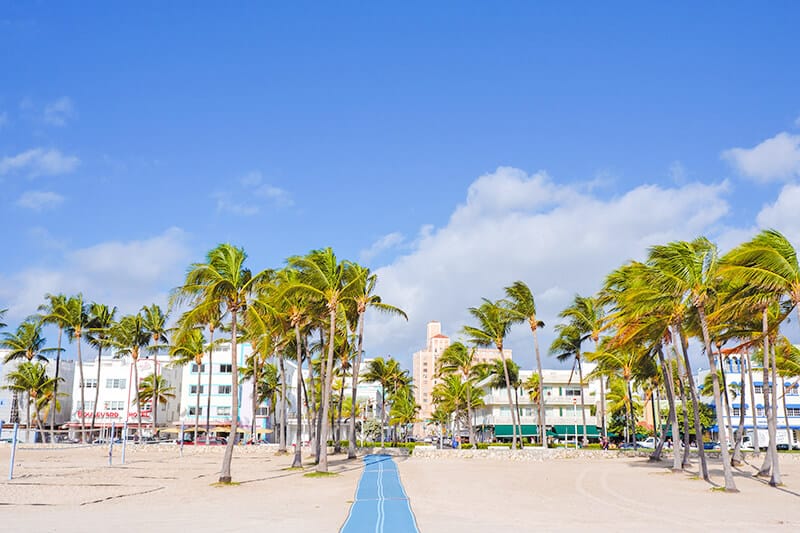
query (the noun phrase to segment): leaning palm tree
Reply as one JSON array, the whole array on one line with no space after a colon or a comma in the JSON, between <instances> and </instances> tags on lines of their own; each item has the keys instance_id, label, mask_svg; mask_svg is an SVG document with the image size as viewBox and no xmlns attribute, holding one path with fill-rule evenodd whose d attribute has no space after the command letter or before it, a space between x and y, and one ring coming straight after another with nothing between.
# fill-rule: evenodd
<instances>
[{"instance_id":1,"label":"leaning palm tree","mask_svg":"<svg viewBox=\"0 0 800 533\"><path fill-rule=\"evenodd\" d=\"M45 297L47 303L40 305L38 309L42 323L57 326L58 330L54 390L52 397L53 404L50 409L51 415L50 425L52 441L55 429L55 418L57 410L55 405L58 395L58 387L60 379L60 366L62 347L62 337L64 329L66 325L63 318L63 309L67 301L67 297L63 294L54 295L49 293Z\"/></svg>"},{"instance_id":2,"label":"leaning palm tree","mask_svg":"<svg viewBox=\"0 0 800 533\"><path fill-rule=\"evenodd\" d=\"M36 408L36 419L39 430L43 436L44 427L40 413L41 404L38 402L38 398L43 395L47 394L47 391L53 388L55 380L47 376L45 364L31 361L25 361L18 366L14 371L9 373L7 377L9 384L6 388L10 389L16 393L25 393L26 397L26 442L30 442L31 408L32 403Z\"/></svg>"},{"instance_id":3,"label":"leaning palm tree","mask_svg":"<svg viewBox=\"0 0 800 533\"><path fill-rule=\"evenodd\" d=\"M502 361L509 408L512 416L512 447L517 448L517 427L519 426L511 394L512 386L509 374L505 353L503 349L505 338L508 334L512 323L519 314L515 314L501 301L493 302L484 298L481 306L468 309L472 315L478 322L478 327L466 326L462 329L469 338L469 342L478 346L495 346ZM544 426L544 419L540 409L540 423Z\"/></svg>"},{"instance_id":4,"label":"leaning palm tree","mask_svg":"<svg viewBox=\"0 0 800 533\"><path fill-rule=\"evenodd\" d=\"M288 289L305 294L310 298L323 301L327 309L329 332L327 336L327 357L324 362L322 372L324 376L321 393L321 409L320 442L326 442L329 431L329 407L332 390L336 327L340 304L355 296L361 276L350 274L351 263L344 261L340 262L330 247L322 250L315 250L306 256L290 258L289 262L298 272L297 282ZM320 456L316 471L321 472L328 472L327 446L321 445L319 451Z\"/></svg>"},{"instance_id":5,"label":"leaning palm tree","mask_svg":"<svg viewBox=\"0 0 800 533\"><path fill-rule=\"evenodd\" d=\"M202 387L201 381L202 375L200 371L206 347L204 337L202 331L196 328L192 328L187 330L180 330L176 336L174 344L170 347L170 355L172 359L172 364L180 366L194 363L197 368L196 400L194 433L195 439L199 430L200 404L200 398Z\"/></svg>"},{"instance_id":6,"label":"leaning palm tree","mask_svg":"<svg viewBox=\"0 0 800 533\"><path fill-rule=\"evenodd\" d=\"M523 281L516 281L510 286L505 288L506 294L511 303L510 307L513 314L514 322L527 322L533 335L537 372L540 382L543 383L543 377L540 353L538 339L538 329L544 327L544 323L538 319L536 306L534 296L529 287ZM539 404L539 411L538 415L540 438L543 446L546 446L546 424L544 398Z\"/></svg>"},{"instance_id":7,"label":"leaning palm tree","mask_svg":"<svg viewBox=\"0 0 800 533\"><path fill-rule=\"evenodd\" d=\"M98 352L96 363L97 368L95 390L94 408L92 414L90 429L94 429L95 425L101 378L101 373L103 348L111 347L111 334L117 309L116 307L110 308L104 304L92 303L89 307L89 321L87 327L87 340L89 344L97 348Z\"/></svg>"},{"instance_id":8,"label":"leaning palm tree","mask_svg":"<svg viewBox=\"0 0 800 533\"><path fill-rule=\"evenodd\" d=\"M348 306L349 314L352 318L355 314L355 327L357 331L357 342L355 360L352 365L351 390L351 403L356 404L356 398L359 373L363 355L364 322L367 309L372 308L382 313L401 317L408 320L406 313L401 309L383 302L380 296L374 293L377 280L377 275L373 273L367 268L354 264L351 270L351 274L357 281L356 289L351 300L354 306ZM350 419L348 454L349 460L356 457L355 439L356 435L356 415L354 409Z\"/></svg>"},{"instance_id":9,"label":"leaning palm tree","mask_svg":"<svg viewBox=\"0 0 800 533\"><path fill-rule=\"evenodd\" d=\"M155 437L157 430L157 414L159 405L162 405L175 398L175 388L171 387L164 377L154 373L148 375L140 382L137 397L139 403L138 408L150 403L152 415L152 433Z\"/></svg>"},{"instance_id":10,"label":"leaning palm tree","mask_svg":"<svg viewBox=\"0 0 800 533\"><path fill-rule=\"evenodd\" d=\"M238 422L238 320L239 313L245 309L254 287L268 278L269 272L265 270L254 274L245 265L247 256L243 249L229 244L222 244L208 252L205 263L193 263L187 272L185 282L174 293L178 302L185 302L204 313L211 309L223 309L230 315L231 343L231 380L232 384L231 405L231 427L234 436ZM219 483L230 483L232 479L231 474L231 467L235 438L230 438L227 444L224 455L219 479Z\"/></svg>"},{"instance_id":11,"label":"leaning palm tree","mask_svg":"<svg viewBox=\"0 0 800 533\"><path fill-rule=\"evenodd\" d=\"M146 348L150 341L150 335L146 328L141 314L123 316L114 326L111 333L111 343L116 349L116 355L130 357L134 372L134 381L131 385L135 393L134 402L137 406L137 441L141 443L142 429L142 416L141 403L139 399L139 382L138 363L141 352Z\"/></svg>"},{"instance_id":12,"label":"leaning palm tree","mask_svg":"<svg viewBox=\"0 0 800 533\"><path fill-rule=\"evenodd\" d=\"M474 383L479 371L478 363L475 356L475 348L467 348L463 343L455 342L445 349L439 357L437 361L438 368L437 372L440 376L454 373L459 374L464 382ZM467 421L470 443L473 448L476 447L476 441L473 423L472 408L471 388L468 388L466 401L467 409Z\"/></svg>"}]
</instances>

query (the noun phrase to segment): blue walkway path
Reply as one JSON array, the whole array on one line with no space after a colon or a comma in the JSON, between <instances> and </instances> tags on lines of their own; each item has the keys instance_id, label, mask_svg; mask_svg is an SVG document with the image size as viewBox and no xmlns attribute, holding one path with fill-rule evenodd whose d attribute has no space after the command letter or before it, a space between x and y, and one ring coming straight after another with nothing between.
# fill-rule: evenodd
<instances>
[{"instance_id":1,"label":"blue walkway path","mask_svg":"<svg viewBox=\"0 0 800 533\"><path fill-rule=\"evenodd\" d=\"M400 481L397 466L390 455L368 455L364 458L365 466L358 484L355 500L351 507L348 518L341 529L341 533L362 533L366 532L385 533L419 533L407 496Z\"/></svg>"}]
</instances>

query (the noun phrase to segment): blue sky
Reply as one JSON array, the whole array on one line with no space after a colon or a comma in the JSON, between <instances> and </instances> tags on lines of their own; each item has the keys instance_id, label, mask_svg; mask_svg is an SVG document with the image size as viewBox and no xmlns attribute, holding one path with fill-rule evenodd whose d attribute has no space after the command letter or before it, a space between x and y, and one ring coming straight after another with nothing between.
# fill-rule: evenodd
<instances>
[{"instance_id":1,"label":"blue sky","mask_svg":"<svg viewBox=\"0 0 800 533\"><path fill-rule=\"evenodd\" d=\"M704 233L730 247L765 225L776 226L800 244L800 218L793 207L800 198L800 72L796 24L800 10L795 2L646 5L639 3L537 5L528 2L480 3L237 3L234 7L211 3L61 4L0 2L0 180L5 257L0 268L0 307L8 307L12 324L33 310L45 292L77 291L130 310L159 299L178 282L186 266L222 240L245 246L255 267L278 267L287 256L323 246L380 270L386 299L403 304L412 315L409 325L375 319L370 355L393 354L405 361L423 341L425 321L441 319L446 332L455 335L481 296L498 297L503 285L520 278L530 282L550 323L575 291L593 292L608 270L659 242ZM525 367L532 362L522 331L511 339Z\"/></svg>"}]
</instances>

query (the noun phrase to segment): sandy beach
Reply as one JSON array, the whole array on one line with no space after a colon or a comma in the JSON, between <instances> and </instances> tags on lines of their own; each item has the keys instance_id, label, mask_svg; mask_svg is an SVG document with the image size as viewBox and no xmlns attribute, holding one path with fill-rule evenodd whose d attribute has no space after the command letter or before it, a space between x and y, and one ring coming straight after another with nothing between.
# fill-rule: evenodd
<instances>
[{"instance_id":1,"label":"sandy beach","mask_svg":"<svg viewBox=\"0 0 800 533\"><path fill-rule=\"evenodd\" d=\"M116 532L185 530L196 532L229 532L276 527L298 531L338 531L346 518L362 468L361 461L348 461L342 456L333 456L330 464L337 477L309 478L300 471L288 470L292 458L265 447L237 449L233 465L234 486L214 487L223 447L185 448L181 458L176 446L128 447L125 466L120 463L120 447L114 449L113 466L109 467L107 447L53 449L24 447L18 451L13 481L4 480L0 492L3 529L71 532L97 528ZM582 458L527 462L488 459L397 457L401 477L421 532L492 531L510 528L514 531L681 530L706 530L710 527L780 529L800 526L800 457L786 456L782 462L785 486L775 490L751 475L749 466L737 471L738 495L718 492L691 472L672 474L668 463L652 464L646 458L615 456L611 458ZM7 469L10 447L0 447L0 465ZM720 463L713 463L712 478L721 480Z\"/></svg>"}]
</instances>

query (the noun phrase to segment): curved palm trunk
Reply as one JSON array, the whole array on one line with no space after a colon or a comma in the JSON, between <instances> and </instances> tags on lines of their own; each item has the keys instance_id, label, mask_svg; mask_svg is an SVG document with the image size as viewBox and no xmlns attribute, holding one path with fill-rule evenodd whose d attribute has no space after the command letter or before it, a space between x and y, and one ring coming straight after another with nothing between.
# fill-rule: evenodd
<instances>
[{"instance_id":1,"label":"curved palm trunk","mask_svg":"<svg viewBox=\"0 0 800 533\"><path fill-rule=\"evenodd\" d=\"M328 416L333 374L333 361L335 345L336 302L331 302L329 309L330 328L328 338L328 348L327 359L324 363L325 371L325 376L322 386L322 405L319 452L320 458L316 470L318 472L328 472L327 449L327 438L329 430L329 425Z\"/></svg>"},{"instance_id":2,"label":"curved palm trunk","mask_svg":"<svg viewBox=\"0 0 800 533\"><path fill-rule=\"evenodd\" d=\"M85 386L83 369L81 351L81 337L79 333L76 333L77 351L77 357L79 370L80 388L80 396L82 409L81 410L81 434L80 441L84 443L85 437Z\"/></svg>"},{"instance_id":3,"label":"curved palm trunk","mask_svg":"<svg viewBox=\"0 0 800 533\"><path fill-rule=\"evenodd\" d=\"M237 335L237 308L230 309L231 317L231 380L232 386L231 395L231 433L228 439L225 450L219 480L220 483L229 483L232 481L231 470L231 465L234 447L236 439L238 426L238 368Z\"/></svg>"},{"instance_id":4,"label":"curved palm trunk","mask_svg":"<svg viewBox=\"0 0 800 533\"><path fill-rule=\"evenodd\" d=\"M57 351L53 397L51 401L51 422L50 426L51 436L51 442L55 442L55 422L57 407L58 386L60 374L60 365L62 345L62 339L63 327L59 326L58 330ZM82 410L85 406L81 406Z\"/></svg>"},{"instance_id":5,"label":"curved palm trunk","mask_svg":"<svg viewBox=\"0 0 800 533\"><path fill-rule=\"evenodd\" d=\"M584 383L582 370L582 366L580 356L580 352L577 352L576 359L578 368L580 387L580 397L582 418L583 430L583 446L587 446L588 442L586 419L585 400L583 389L583 383Z\"/></svg>"},{"instance_id":6,"label":"curved palm trunk","mask_svg":"<svg viewBox=\"0 0 800 533\"><path fill-rule=\"evenodd\" d=\"M215 328L211 327L210 326L209 331L210 338L209 339L210 345L209 343L208 363L209 367L208 380L207 402L206 423L206 438L208 438L210 431L211 395L213 372L213 341ZM202 366L198 366L198 373L200 373Z\"/></svg>"},{"instance_id":7,"label":"curved palm trunk","mask_svg":"<svg viewBox=\"0 0 800 533\"><path fill-rule=\"evenodd\" d=\"M719 379L719 375L717 371L716 359L711 347L711 342L708 325L703 305L698 305L697 309L701 324L701 328L707 356L710 367L715 405L717 406L718 420L718 427L721 420L724 423L724 413L722 407L722 397ZM726 492L738 492L733 477L730 461L730 454L728 446L728 438L727 433L724 429L718 432L720 440L720 450L722 461L724 479ZM699 438L698 449L702 446Z\"/></svg>"},{"instance_id":8,"label":"curved palm trunk","mask_svg":"<svg viewBox=\"0 0 800 533\"><path fill-rule=\"evenodd\" d=\"M358 377L360 370L360 366L363 355L363 341L364 319L364 313L360 312L358 322L358 342L356 355L356 359L353 365L351 389L351 416L348 439L348 459L352 459L356 458L356 437L357 395Z\"/></svg>"},{"instance_id":9,"label":"curved palm trunk","mask_svg":"<svg viewBox=\"0 0 800 533\"><path fill-rule=\"evenodd\" d=\"M537 331L538 327L534 319L531 324L531 327L534 339L535 354L537 367L537 371L539 379L540 395L538 419L541 443L542 447L547 447L545 408L545 400L543 374L540 355Z\"/></svg>"},{"instance_id":10,"label":"curved palm trunk","mask_svg":"<svg viewBox=\"0 0 800 533\"><path fill-rule=\"evenodd\" d=\"M96 416L98 406L101 375L102 344L98 346L97 368L95 390L94 408L93 409L90 429L94 430L95 426Z\"/></svg>"},{"instance_id":11,"label":"curved palm trunk","mask_svg":"<svg viewBox=\"0 0 800 533\"><path fill-rule=\"evenodd\" d=\"M668 417L671 425L673 448L673 465L672 470L677 471L681 470L682 455L678 442L678 438L680 434L677 416L677 410L673 379L672 370L665 357L661 345L658 349L658 354L662 369L662 374L664 378L669 411ZM663 438L660 444L663 445Z\"/></svg>"},{"instance_id":12,"label":"curved palm trunk","mask_svg":"<svg viewBox=\"0 0 800 533\"><path fill-rule=\"evenodd\" d=\"M497 348L502 360L508 403L510 412L512 419L512 449L517 449L518 438L517 429L518 424L513 401L511 394L511 384L506 360L501 344Z\"/></svg>"},{"instance_id":13,"label":"curved palm trunk","mask_svg":"<svg viewBox=\"0 0 800 533\"><path fill-rule=\"evenodd\" d=\"M297 412L296 419L297 423L296 432L296 443L292 467L297 468L302 467L302 452L301 448L302 442L302 399L303 389L302 366L302 347L300 329L297 323L294 327L296 347L297 383L297 393L296 406Z\"/></svg>"},{"instance_id":14,"label":"curved palm trunk","mask_svg":"<svg viewBox=\"0 0 800 533\"><path fill-rule=\"evenodd\" d=\"M735 443L733 455L731 461L732 466L740 466L743 462L743 456L741 451L741 447L743 439L745 418L745 390L740 385L739 396L739 402L740 408L738 427L735 436ZM745 381L746 373L745 368L745 356L740 356L739 360L740 380L740 384L743 385Z\"/></svg>"},{"instance_id":15,"label":"curved palm trunk","mask_svg":"<svg viewBox=\"0 0 800 533\"><path fill-rule=\"evenodd\" d=\"M197 441L198 432L199 428L200 406L201 382L202 377L200 371L202 363L202 356L199 361L195 358L195 362L197 365L197 378L196 401L196 408L194 430L193 440ZM180 437L183 439L183 435Z\"/></svg>"},{"instance_id":16,"label":"curved palm trunk","mask_svg":"<svg viewBox=\"0 0 800 533\"><path fill-rule=\"evenodd\" d=\"M702 434L702 427L700 423L699 412L699 408L697 396L697 390L692 373L690 360L689 359L687 343L684 338L680 324L677 328L684 359L687 381L694 412L694 419L696 439L701 466L701 473L704 480L709 481L709 474L704 450Z\"/></svg>"},{"instance_id":17,"label":"curved palm trunk","mask_svg":"<svg viewBox=\"0 0 800 533\"><path fill-rule=\"evenodd\" d=\"M285 364L283 354L282 352L278 354L281 379L280 385L281 387L281 394L280 429L279 446L278 453L286 453L287 449L287 444L286 439L287 433L286 429L287 421L286 381Z\"/></svg>"}]
</instances>

